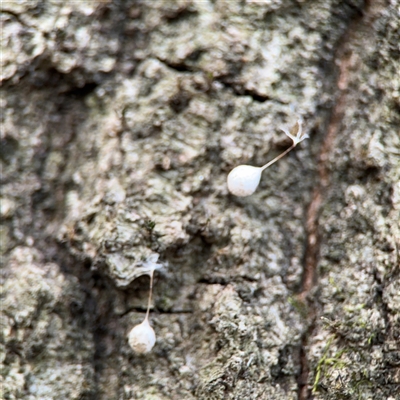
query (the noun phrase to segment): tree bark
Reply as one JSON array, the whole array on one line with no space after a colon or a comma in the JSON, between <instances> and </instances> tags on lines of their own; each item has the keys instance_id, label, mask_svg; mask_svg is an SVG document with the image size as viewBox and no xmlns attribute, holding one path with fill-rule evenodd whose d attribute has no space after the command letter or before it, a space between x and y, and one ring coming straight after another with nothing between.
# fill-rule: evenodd
<instances>
[{"instance_id":1,"label":"tree bark","mask_svg":"<svg viewBox=\"0 0 400 400\"><path fill-rule=\"evenodd\" d=\"M64 2L36 1L2 2L2 99L3 113L1 146L2 178L0 238L3 264L2 331L2 399L13 399L400 399L400 1L345 0L117 1ZM230 170L240 164L261 166L292 145L280 128L291 128L301 116L310 138L264 172L258 190L251 197L239 198L228 193L225 179ZM157 342L150 354L136 355L128 345L127 333L146 316L149 264L157 258L161 268L156 270L150 322L156 333Z\"/></svg>"}]
</instances>

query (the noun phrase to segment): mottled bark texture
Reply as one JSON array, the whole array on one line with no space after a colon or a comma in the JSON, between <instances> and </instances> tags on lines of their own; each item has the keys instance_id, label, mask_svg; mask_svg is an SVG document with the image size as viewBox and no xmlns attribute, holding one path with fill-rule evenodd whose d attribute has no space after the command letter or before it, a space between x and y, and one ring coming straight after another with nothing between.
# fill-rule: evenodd
<instances>
[{"instance_id":1,"label":"mottled bark texture","mask_svg":"<svg viewBox=\"0 0 400 400\"><path fill-rule=\"evenodd\" d=\"M18 0L2 2L2 139L1 246L3 254L2 335L2 399L206 399L400 399L400 384L400 232L400 5L399 0L267 0L95 1ZM237 164L263 165L291 144L279 128L292 126L301 115L310 138L264 173L258 191L249 198L235 198L226 191L226 175ZM145 262L157 254L163 268L156 272L151 321L158 339L150 355L134 355L127 342L127 332L144 318L148 288Z\"/></svg>"}]
</instances>

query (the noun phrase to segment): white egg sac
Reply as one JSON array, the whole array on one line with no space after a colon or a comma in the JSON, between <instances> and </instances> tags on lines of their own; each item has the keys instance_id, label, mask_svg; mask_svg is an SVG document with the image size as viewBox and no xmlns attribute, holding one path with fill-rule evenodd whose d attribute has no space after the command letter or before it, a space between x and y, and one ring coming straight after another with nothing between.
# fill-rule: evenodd
<instances>
[{"instance_id":1,"label":"white egg sac","mask_svg":"<svg viewBox=\"0 0 400 400\"><path fill-rule=\"evenodd\" d=\"M229 191L233 194L237 196L242 197L248 196L254 193L258 186L260 181L262 170L261 168L247 165L241 165L234 168L229 174L227 178L227 182Z\"/></svg>"},{"instance_id":2,"label":"white egg sac","mask_svg":"<svg viewBox=\"0 0 400 400\"><path fill-rule=\"evenodd\" d=\"M128 341L131 348L137 353L146 353L150 352L156 342L156 338L155 333L153 329L150 325L147 318L142 322L142 323L134 327L130 332L128 337Z\"/></svg>"}]
</instances>

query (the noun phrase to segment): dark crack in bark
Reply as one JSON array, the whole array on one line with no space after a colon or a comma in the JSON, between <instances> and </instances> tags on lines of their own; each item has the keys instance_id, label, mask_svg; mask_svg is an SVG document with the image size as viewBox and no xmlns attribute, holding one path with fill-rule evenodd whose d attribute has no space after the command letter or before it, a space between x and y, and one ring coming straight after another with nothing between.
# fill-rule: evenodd
<instances>
[{"instance_id":1,"label":"dark crack in bark","mask_svg":"<svg viewBox=\"0 0 400 400\"><path fill-rule=\"evenodd\" d=\"M335 137L339 134L344 113L347 106L347 90L350 83L350 73L354 68L351 48L351 44L361 26L371 23L371 2L366 2L365 7L361 15L357 14L351 22L340 40L333 63L339 66L338 76L331 91L335 94L336 100L332 108L327 126L327 132L320 149L318 164L318 184L313 191L312 198L307 210L306 224L307 238L303 278L301 291L298 297L301 302L306 304L306 308L308 312L308 327L302 338L300 353L300 372L298 381L299 389L299 400L305 400L313 398L311 391L308 385L308 377L310 370L306 349L308 345L309 338L315 329L315 321L318 316L317 305L318 299L314 297L312 292L318 280L317 272L321 238L319 223L319 218L325 195L329 189L330 181L330 171L327 163Z\"/></svg>"}]
</instances>

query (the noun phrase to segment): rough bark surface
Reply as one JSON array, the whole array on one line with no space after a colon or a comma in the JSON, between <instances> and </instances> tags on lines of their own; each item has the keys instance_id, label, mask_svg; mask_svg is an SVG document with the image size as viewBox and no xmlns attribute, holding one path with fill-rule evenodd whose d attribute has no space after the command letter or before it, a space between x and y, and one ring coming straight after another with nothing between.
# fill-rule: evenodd
<instances>
[{"instance_id":1,"label":"rough bark surface","mask_svg":"<svg viewBox=\"0 0 400 400\"><path fill-rule=\"evenodd\" d=\"M400 399L400 1L325 0L83 1L2 1L2 116L1 145L2 179L1 203L2 299L2 398L7 399L320 399ZM249 198L233 198L226 189L226 175L238 164L262 165L291 145L279 128L292 126L300 115L311 138L264 173L258 191ZM158 340L151 354L136 356L127 343L127 333L144 318L148 291L147 261L158 255L163 268L156 272L151 319Z\"/></svg>"}]
</instances>

